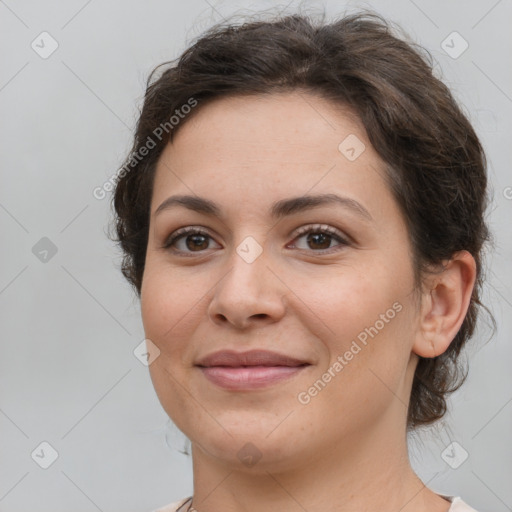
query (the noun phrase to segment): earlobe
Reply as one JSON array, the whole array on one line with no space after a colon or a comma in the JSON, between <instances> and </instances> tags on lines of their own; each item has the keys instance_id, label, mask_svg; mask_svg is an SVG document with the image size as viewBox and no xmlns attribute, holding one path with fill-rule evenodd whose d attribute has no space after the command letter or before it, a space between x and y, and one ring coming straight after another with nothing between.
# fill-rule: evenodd
<instances>
[{"instance_id":1,"label":"earlobe","mask_svg":"<svg viewBox=\"0 0 512 512\"><path fill-rule=\"evenodd\" d=\"M461 326L467 313L476 279L476 264L472 255L467 251L461 251L454 254L452 258L444 265L441 272L433 274L427 278L422 298L422 306L420 311L419 326L416 338L412 348L413 352L422 357L427 358L435 357L445 352L455 337Z\"/></svg>"}]
</instances>

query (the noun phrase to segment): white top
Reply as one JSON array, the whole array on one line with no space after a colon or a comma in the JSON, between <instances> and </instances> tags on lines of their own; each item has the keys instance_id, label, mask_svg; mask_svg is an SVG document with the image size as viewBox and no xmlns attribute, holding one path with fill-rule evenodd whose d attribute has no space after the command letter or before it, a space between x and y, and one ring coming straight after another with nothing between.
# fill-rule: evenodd
<instances>
[{"instance_id":1,"label":"white top","mask_svg":"<svg viewBox=\"0 0 512 512\"><path fill-rule=\"evenodd\" d=\"M478 512L468 505L459 497L449 496L439 494L444 498L445 498L451 502L451 505L448 512ZM169 504L161 508L157 509L151 512L178 512L179 507L187 503L190 497L177 501ZM184 508L184 510L179 512L186 512L188 506Z\"/></svg>"}]
</instances>

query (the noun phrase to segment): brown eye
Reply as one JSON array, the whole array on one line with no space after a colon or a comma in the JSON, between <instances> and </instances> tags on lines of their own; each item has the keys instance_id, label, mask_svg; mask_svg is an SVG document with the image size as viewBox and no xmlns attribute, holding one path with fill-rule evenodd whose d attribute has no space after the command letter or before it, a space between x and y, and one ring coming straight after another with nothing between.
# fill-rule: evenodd
<instances>
[{"instance_id":1,"label":"brown eye","mask_svg":"<svg viewBox=\"0 0 512 512\"><path fill-rule=\"evenodd\" d=\"M304 250L310 250L317 252L327 251L330 249L334 249L338 246L347 246L349 243L338 230L329 226L319 225L301 228L298 232L294 243L294 247ZM301 239L305 239L305 242L296 243ZM336 245L331 245L334 241Z\"/></svg>"},{"instance_id":2,"label":"brown eye","mask_svg":"<svg viewBox=\"0 0 512 512\"><path fill-rule=\"evenodd\" d=\"M307 242L311 249L326 249L330 248L330 245L333 237L329 234L323 233L311 233L307 235Z\"/></svg>"},{"instance_id":3,"label":"brown eye","mask_svg":"<svg viewBox=\"0 0 512 512\"><path fill-rule=\"evenodd\" d=\"M192 251L203 250L207 248L209 244L208 245L207 237L201 234L194 235L189 235L180 238L185 238L186 247Z\"/></svg>"},{"instance_id":4,"label":"brown eye","mask_svg":"<svg viewBox=\"0 0 512 512\"><path fill-rule=\"evenodd\" d=\"M197 228L187 227L178 230L171 235L164 245L163 248L171 250L174 252L183 253L197 253L202 252L211 247L210 244L213 239L207 232Z\"/></svg>"}]
</instances>

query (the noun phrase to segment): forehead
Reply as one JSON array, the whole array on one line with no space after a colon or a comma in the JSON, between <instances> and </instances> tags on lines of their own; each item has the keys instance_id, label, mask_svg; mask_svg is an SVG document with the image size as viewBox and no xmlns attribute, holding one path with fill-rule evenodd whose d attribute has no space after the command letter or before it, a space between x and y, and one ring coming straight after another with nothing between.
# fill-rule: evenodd
<instances>
[{"instance_id":1,"label":"forehead","mask_svg":"<svg viewBox=\"0 0 512 512\"><path fill-rule=\"evenodd\" d=\"M229 148L231 153L250 152L255 149L261 159L265 154L260 152L262 145L273 154L281 152L289 155L290 151L296 151L298 156L318 157L320 151L330 146L336 155L340 139L350 134L357 134L359 138L366 139L365 129L356 113L347 107L327 100L317 95L299 91L261 95L249 95L221 98L210 101L203 106L199 105L188 120L177 131L171 146L193 146L199 136L202 145L215 146L220 150Z\"/></svg>"},{"instance_id":2,"label":"forehead","mask_svg":"<svg viewBox=\"0 0 512 512\"><path fill-rule=\"evenodd\" d=\"M359 118L349 109L308 93L298 91L261 96L240 96L217 99L203 106L199 105L191 118L178 128L173 140L164 150L157 165L153 197L152 212L170 193L193 194L215 197L216 202L232 204L237 197L241 200L253 199L261 204L274 202L287 196L304 194L309 191L319 193L328 193L334 190L354 194L363 200L375 202L375 194L379 195L381 200L387 189L383 164L371 145Z\"/></svg>"}]
</instances>

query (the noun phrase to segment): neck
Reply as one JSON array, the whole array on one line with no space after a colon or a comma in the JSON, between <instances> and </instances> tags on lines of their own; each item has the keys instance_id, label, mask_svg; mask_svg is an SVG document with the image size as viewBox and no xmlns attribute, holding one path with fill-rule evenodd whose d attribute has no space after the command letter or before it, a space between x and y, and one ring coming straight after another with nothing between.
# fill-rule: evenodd
<instances>
[{"instance_id":1,"label":"neck","mask_svg":"<svg viewBox=\"0 0 512 512\"><path fill-rule=\"evenodd\" d=\"M194 475L194 490L193 507L199 512L254 512L263 510L271 512L293 512L304 510L311 512L361 512L378 510L384 512L446 512L451 504L426 488L410 466L405 432L398 430L392 435L393 430L375 428L370 432L357 432L348 440L339 440L336 447L329 446L308 455L300 466L294 463L292 467L285 469L257 464L253 467L240 470L239 464L214 459L193 443L192 448Z\"/></svg>"}]
</instances>

